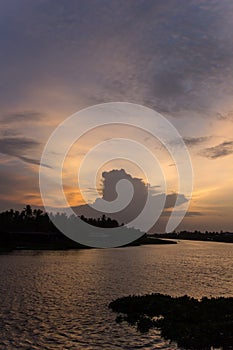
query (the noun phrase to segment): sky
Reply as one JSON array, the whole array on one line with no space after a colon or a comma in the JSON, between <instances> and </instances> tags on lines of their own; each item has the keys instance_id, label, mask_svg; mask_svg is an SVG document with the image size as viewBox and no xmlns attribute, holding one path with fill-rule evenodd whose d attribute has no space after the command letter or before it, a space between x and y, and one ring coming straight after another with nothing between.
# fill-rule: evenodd
<instances>
[{"instance_id":1,"label":"sky","mask_svg":"<svg viewBox=\"0 0 233 350\"><path fill-rule=\"evenodd\" d=\"M39 188L38 167L44 146L56 126L72 114L86 107L100 103L118 101L137 103L154 109L166 117L176 128L183 138L190 152L194 174L194 190L189 212L180 225L180 229L221 230L233 230L233 98L233 4L231 0L166 0L95 0L36 0L0 0L0 131L0 210L21 207L28 203L37 206L42 205ZM99 138L111 138L115 131L108 127L95 134L90 134L74 148L67 160L65 169L67 198L72 207L85 204L78 189L74 190L73 162L80 162L81 157ZM157 147L156 153L162 164L169 183L168 196L175 192L172 163L164 156L161 147ZM98 173L98 183L101 183L101 172L124 168L134 178L144 178L139 169L119 161L105 166ZM151 186L160 186L156 173ZM150 138L145 137L145 144L154 143ZM135 134L131 129L127 134L134 138ZM121 130L122 135L127 131Z\"/></svg>"}]
</instances>

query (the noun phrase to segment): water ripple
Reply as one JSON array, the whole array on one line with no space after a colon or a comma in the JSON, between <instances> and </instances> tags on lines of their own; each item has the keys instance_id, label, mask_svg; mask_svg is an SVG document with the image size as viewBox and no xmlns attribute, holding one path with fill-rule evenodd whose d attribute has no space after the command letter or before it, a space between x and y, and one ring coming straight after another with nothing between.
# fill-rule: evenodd
<instances>
[{"instance_id":1,"label":"water ripple","mask_svg":"<svg viewBox=\"0 0 233 350\"><path fill-rule=\"evenodd\" d=\"M22 349L35 350L43 349L47 350L60 349L112 350L119 349L177 349L176 344L170 344L159 337L159 331L155 330L146 335L141 335L133 328L127 325L123 326L115 323L115 315L107 307L110 301L123 295L153 292L167 293L173 295L188 294L198 298L204 295L211 296L232 296L233 290L232 270L233 272L233 245L229 244L202 242L189 242L185 241L176 245L135 247L103 250L91 250L56 252L38 252L22 251L0 256L0 291L1 295L0 322L1 335L0 344L0 350Z\"/></svg>"}]
</instances>

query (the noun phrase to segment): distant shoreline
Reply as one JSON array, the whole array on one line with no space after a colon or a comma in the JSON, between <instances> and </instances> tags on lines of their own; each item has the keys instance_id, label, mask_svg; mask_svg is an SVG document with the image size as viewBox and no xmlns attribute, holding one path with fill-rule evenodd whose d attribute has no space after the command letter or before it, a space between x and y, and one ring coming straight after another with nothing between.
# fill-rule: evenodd
<instances>
[{"instance_id":1,"label":"distant shoreline","mask_svg":"<svg viewBox=\"0 0 233 350\"><path fill-rule=\"evenodd\" d=\"M152 237L162 239L167 239L184 240L201 241L212 242L229 243L233 243L233 232L210 232L206 231L205 233L198 231L193 232L185 231L180 231L182 232L174 233L156 233L149 235Z\"/></svg>"},{"instance_id":2,"label":"distant shoreline","mask_svg":"<svg viewBox=\"0 0 233 350\"><path fill-rule=\"evenodd\" d=\"M54 233L56 232L29 232L26 231L22 232L0 232L0 252L8 252L16 250L54 250L85 249L91 249L91 247L80 244L70 239L61 233L60 232ZM177 242L171 240L151 237L145 234L135 241L121 247L137 246L148 245L156 245L177 244Z\"/></svg>"},{"instance_id":3,"label":"distant shoreline","mask_svg":"<svg viewBox=\"0 0 233 350\"><path fill-rule=\"evenodd\" d=\"M11 252L15 250L45 250L43 251L51 250L56 251L67 250L94 249L91 247L82 245L70 239L59 232L55 233L56 232L8 232L0 231L0 253ZM209 233L209 234L189 232L184 231L180 233L156 234L151 235L145 234L135 241L120 247L130 247L148 245L159 245L176 244L180 241L185 240L204 242L229 243L233 243L233 233Z\"/></svg>"}]
</instances>

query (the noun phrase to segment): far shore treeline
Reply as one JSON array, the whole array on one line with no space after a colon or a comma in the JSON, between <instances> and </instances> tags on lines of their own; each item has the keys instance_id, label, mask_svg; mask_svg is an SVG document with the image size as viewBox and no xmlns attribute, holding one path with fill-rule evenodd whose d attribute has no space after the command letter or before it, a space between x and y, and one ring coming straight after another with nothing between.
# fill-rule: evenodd
<instances>
[{"instance_id":1,"label":"far shore treeline","mask_svg":"<svg viewBox=\"0 0 233 350\"><path fill-rule=\"evenodd\" d=\"M67 249L86 248L86 247L70 239L60 232L55 226L47 213L40 209L32 209L31 205L26 205L24 209L21 211L11 209L0 213L0 250L24 249ZM117 221L108 218L104 215L97 219L93 218L87 218L82 215L78 218L94 226L99 227L112 228L120 226ZM63 221L73 219L68 217L63 213L50 214L50 216L53 215Z\"/></svg>"},{"instance_id":2,"label":"far shore treeline","mask_svg":"<svg viewBox=\"0 0 233 350\"><path fill-rule=\"evenodd\" d=\"M65 236L55 227L47 213L40 209L33 209L30 205L26 205L21 211L11 209L0 213L0 250L24 249L66 249L87 248L73 241ZM192 232L182 231L177 233L175 232L167 234L144 234L141 238L136 241L131 243L130 245L175 243L176 242L166 239L173 239L177 240L182 239L206 241L211 241L228 242L233 243L233 233L227 232L207 232L203 233L199 231ZM112 228L122 226L117 221L103 215L99 218L87 218L82 215L78 217L89 224L97 227ZM55 213L54 216L63 220L71 220L63 213Z\"/></svg>"},{"instance_id":3,"label":"far shore treeline","mask_svg":"<svg viewBox=\"0 0 233 350\"><path fill-rule=\"evenodd\" d=\"M50 249L54 250L61 249L74 249L89 248L74 241L68 238L55 227L51 220L49 215L40 209L32 209L31 205L26 205L22 211L14 210L13 209L0 213L0 251L5 251L17 249ZM82 215L78 218L86 222L91 225L96 227L111 228L122 226L124 224L120 224L115 220L107 217L103 215L99 218L87 218ZM127 245L156 244L174 244L175 242L168 240L164 241L160 239L150 238L145 234L142 233L142 237ZM53 215L58 219L68 223L69 220L73 220L73 216L69 217L62 213L57 213Z\"/></svg>"},{"instance_id":4,"label":"far shore treeline","mask_svg":"<svg viewBox=\"0 0 233 350\"><path fill-rule=\"evenodd\" d=\"M58 232L57 228L53 224L49 216L60 217L61 219L68 220L69 218L63 213L58 213L49 215L41 209L32 209L31 205L26 205L24 209L21 211L11 209L0 213L0 231L17 232L48 232L46 233L54 232ZM97 219L93 218L87 218L83 215L79 216L79 218L84 221L94 226L99 227L105 227L109 228L116 227L120 227L119 223L115 220L108 218L104 215Z\"/></svg>"}]
</instances>

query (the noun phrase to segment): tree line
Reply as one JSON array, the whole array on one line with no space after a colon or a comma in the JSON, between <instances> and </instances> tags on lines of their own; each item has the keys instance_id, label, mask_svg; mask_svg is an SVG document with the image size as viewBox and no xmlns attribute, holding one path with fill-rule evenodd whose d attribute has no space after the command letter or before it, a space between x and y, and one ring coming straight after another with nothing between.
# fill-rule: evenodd
<instances>
[{"instance_id":1,"label":"tree line","mask_svg":"<svg viewBox=\"0 0 233 350\"><path fill-rule=\"evenodd\" d=\"M57 232L57 230L49 216L54 216L55 219L70 220L64 213L58 213L49 215L41 209L32 209L31 205L26 205L25 208L21 211L11 209L0 213L0 231L19 232ZM83 221L91 225L98 227L112 228L120 226L117 220L112 219L103 215L99 218L87 218L83 215L78 217Z\"/></svg>"}]
</instances>

